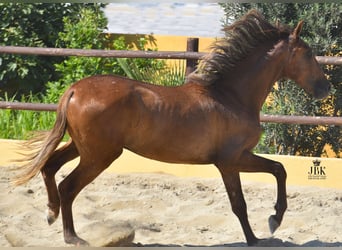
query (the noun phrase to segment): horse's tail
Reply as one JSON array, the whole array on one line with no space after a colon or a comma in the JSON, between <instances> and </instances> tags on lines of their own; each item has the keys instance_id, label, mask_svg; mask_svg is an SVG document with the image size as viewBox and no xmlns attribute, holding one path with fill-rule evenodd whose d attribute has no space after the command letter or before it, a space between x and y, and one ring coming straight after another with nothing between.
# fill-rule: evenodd
<instances>
[{"instance_id":1,"label":"horse's tail","mask_svg":"<svg viewBox=\"0 0 342 250\"><path fill-rule=\"evenodd\" d=\"M37 175L44 166L48 160L54 152L63 138L66 131L67 123L66 111L70 100L73 95L73 91L67 91L62 97L57 109L57 114L56 121L52 130L45 132L40 132L22 145L26 147L26 149L33 150L34 152L28 155L23 159L19 160L20 161L27 162L18 168L24 171L18 176L16 176L13 182L16 185L20 185L24 184Z\"/></svg>"}]
</instances>

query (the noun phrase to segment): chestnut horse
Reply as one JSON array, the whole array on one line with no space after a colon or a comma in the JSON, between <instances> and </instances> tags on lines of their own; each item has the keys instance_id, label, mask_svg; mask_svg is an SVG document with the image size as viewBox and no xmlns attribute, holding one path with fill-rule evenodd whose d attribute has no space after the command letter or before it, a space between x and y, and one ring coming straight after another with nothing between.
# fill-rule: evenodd
<instances>
[{"instance_id":1,"label":"chestnut horse","mask_svg":"<svg viewBox=\"0 0 342 250\"><path fill-rule=\"evenodd\" d=\"M53 128L39 144L40 150L33 154L24 166L25 170L17 180L17 184L25 183L41 172L46 186L48 197L48 224L54 223L61 209L65 242L78 245L88 244L75 233L72 211L72 203L80 191L121 155L124 148L148 158L171 163L200 164L214 164L221 173L232 207L241 224L248 245L255 245L260 240L254 235L248 220L246 205L241 187L239 172L266 172L275 176L277 183L277 197L274 214L268 219L272 234L279 226L287 207L286 194L286 172L281 163L256 156L251 151L258 142L261 131L259 113L262 106L274 83L281 78L291 79L316 98L322 98L328 95L330 86L309 47L299 36L304 22L299 22L293 31L279 25L270 25L259 12L253 10L230 26L225 28L226 36L213 45L211 53L203 59L195 72L190 74L183 86L173 87L157 86L117 76L107 75L99 75L86 78L75 83L64 93L58 105L56 122ZM80 156L79 165L56 187L55 173L67 162ZM71 138L63 147L57 148L67 130Z\"/></svg>"}]
</instances>

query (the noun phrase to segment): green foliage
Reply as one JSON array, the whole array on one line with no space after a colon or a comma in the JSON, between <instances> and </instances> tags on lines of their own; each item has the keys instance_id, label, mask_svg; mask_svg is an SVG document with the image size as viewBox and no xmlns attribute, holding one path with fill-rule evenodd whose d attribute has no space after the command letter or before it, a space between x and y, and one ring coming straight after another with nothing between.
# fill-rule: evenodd
<instances>
[{"instance_id":1,"label":"green foliage","mask_svg":"<svg viewBox=\"0 0 342 250\"><path fill-rule=\"evenodd\" d=\"M46 112L26 111L20 110L0 109L0 138L23 139L27 139L29 136L29 131L42 131L50 129L54 123L56 118L56 112ZM23 96L20 101L24 101L28 102L37 103L41 102L39 96L31 94L26 97ZM15 97L9 98L6 94L5 97L0 99L1 102L3 100L8 101L15 101Z\"/></svg>"},{"instance_id":2,"label":"green foliage","mask_svg":"<svg viewBox=\"0 0 342 250\"><path fill-rule=\"evenodd\" d=\"M21 46L44 47L55 47L59 32L63 31L63 18L73 18L78 15L81 8L85 7L89 9L98 10L101 5L95 4L76 4L54 3L50 4L38 3L31 4L23 3L0 3L0 45L5 46ZM40 56L33 56L2 54L0 57L0 96L4 97L5 91L11 96L17 94L18 98L22 94L27 94L32 91L36 93L43 90L47 81L58 79L59 75L54 71L54 64L63 61L62 57Z\"/></svg>"},{"instance_id":3,"label":"green foliage","mask_svg":"<svg viewBox=\"0 0 342 250\"><path fill-rule=\"evenodd\" d=\"M183 84L185 80L186 62L185 60L178 60L171 63L170 63L168 67L161 70L160 70L153 72L153 76L148 76L145 78L150 78L154 79L152 82L159 85L168 86L178 86Z\"/></svg>"},{"instance_id":4,"label":"green foliage","mask_svg":"<svg viewBox=\"0 0 342 250\"><path fill-rule=\"evenodd\" d=\"M301 36L314 50L317 55L338 55L342 48L342 42L340 35L342 32L342 5L338 3L245 3L241 4L237 3L226 3L221 5L225 11L226 15L225 23L228 24L245 13L250 9L254 8L259 9L268 20L278 20L282 23L287 24L294 27L299 20L304 20L304 27L302 31ZM337 126L312 126L277 124L263 124L265 132L261 142L256 149L259 152L267 153L290 154L297 154L309 156L319 156L324 154L324 145L329 144L337 155L341 152L342 138L342 130ZM326 99L321 101L315 100L305 93L305 92L292 82L283 80L278 82L270 95L271 101L265 103L262 111L268 114L302 115L313 116L341 116L342 110L342 68L339 66L327 66L323 68L333 87L333 93Z\"/></svg>"},{"instance_id":5,"label":"green foliage","mask_svg":"<svg viewBox=\"0 0 342 250\"><path fill-rule=\"evenodd\" d=\"M57 40L57 45L66 47L67 48L90 49L103 49L103 46L105 39L102 33L106 26L107 21L102 12L97 12L93 10L85 8L82 8L77 17L63 17L63 31L59 32ZM70 84L74 82L90 75L100 74L112 72L113 59L90 57L84 57L70 56L72 57L65 58L62 62L54 64L55 70L59 73L60 77L57 81L51 81L46 84L46 93L45 100L49 102L57 103L60 96Z\"/></svg>"},{"instance_id":6,"label":"green foliage","mask_svg":"<svg viewBox=\"0 0 342 250\"><path fill-rule=\"evenodd\" d=\"M133 79L152 83L156 83L156 72L166 69L166 65L165 60L159 60L147 58L117 58L116 60L121 69L124 73L116 73L118 74L126 76L129 78ZM132 45L127 45L125 41L124 37L120 37L114 42L113 47L117 50L128 50L132 49ZM147 48L148 42L147 37L140 37L135 44L138 50L146 51L150 51L153 49Z\"/></svg>"},{"instance_id":7,"label":"green foliage","mask_svg":"<svg viewBox=\"0 0 342 250\"><path fill-rule=\"evenodd\" d=\"M165 61L159 61L160 65L159 66L154 64L147 70L142 70L138 68L134 61L124 58L118 58L118 62L124 71L126 75L130 78L158 85L167 86L178 86L184 83L185 79L185 61L178 61L178 62L168 66L166 65Z\"/></svg>"}]
</instances>

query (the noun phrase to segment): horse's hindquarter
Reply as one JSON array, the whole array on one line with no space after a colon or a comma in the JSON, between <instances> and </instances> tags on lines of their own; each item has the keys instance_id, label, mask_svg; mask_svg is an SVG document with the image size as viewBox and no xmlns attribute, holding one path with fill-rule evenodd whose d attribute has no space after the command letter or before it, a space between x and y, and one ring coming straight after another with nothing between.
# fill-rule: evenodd
<instances>
[{"instance_id":1,"label":"horse's hindquarter","mask_svg":"<svg viewBox=\"0 0 342 250\"><path fill-rule=\"evenodd\" d=\"M119 77L107 76L100 79L90 78L82 83L74 86L74 94L70 102L68 110L69 116L68 121L69 125L68 130L76 144L82 147L91 143L96 145L93 150L106 146L103 150L111 150L107 147L123 147L143 156L157 160L178 163L211 163L223 146L227 146L231 141L235 147L246 139L241 139L241 134L248 136L248 131L240 132L245 128L239 117L233 113L229 114L212 99L203 86L190 84L177 87L164 87L146 84ZM239 134L238 139L234 137Z\"/></svg>"}]
</instances>

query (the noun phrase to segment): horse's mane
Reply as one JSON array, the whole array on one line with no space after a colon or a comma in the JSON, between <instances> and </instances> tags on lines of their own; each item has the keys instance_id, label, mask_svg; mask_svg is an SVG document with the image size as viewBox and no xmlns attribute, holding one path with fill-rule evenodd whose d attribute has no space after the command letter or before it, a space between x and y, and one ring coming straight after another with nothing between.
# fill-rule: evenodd
<instances>
[{"instance_id":1,"label":"horse's mane","mask_svg":"<svg viewBox=\"0 0 342 250\"><path fill-rule=\"evenodd\" d=\"M266 41L273 40L278 40L289 36L290 32L287 27L278 25L274 26L267 21L265 19L262 14L255 10L251 10L239 20L233 23L232 25L224 27L223 31L225 31L226 35L225 37L215 42L211 47L211 52L201 60L196 70L187 77L187 82L194 81L199 82L205 85L210 85L228 74L232 71L237 63L247 56L257 47Z\"/></svg>"}]
</instances>

